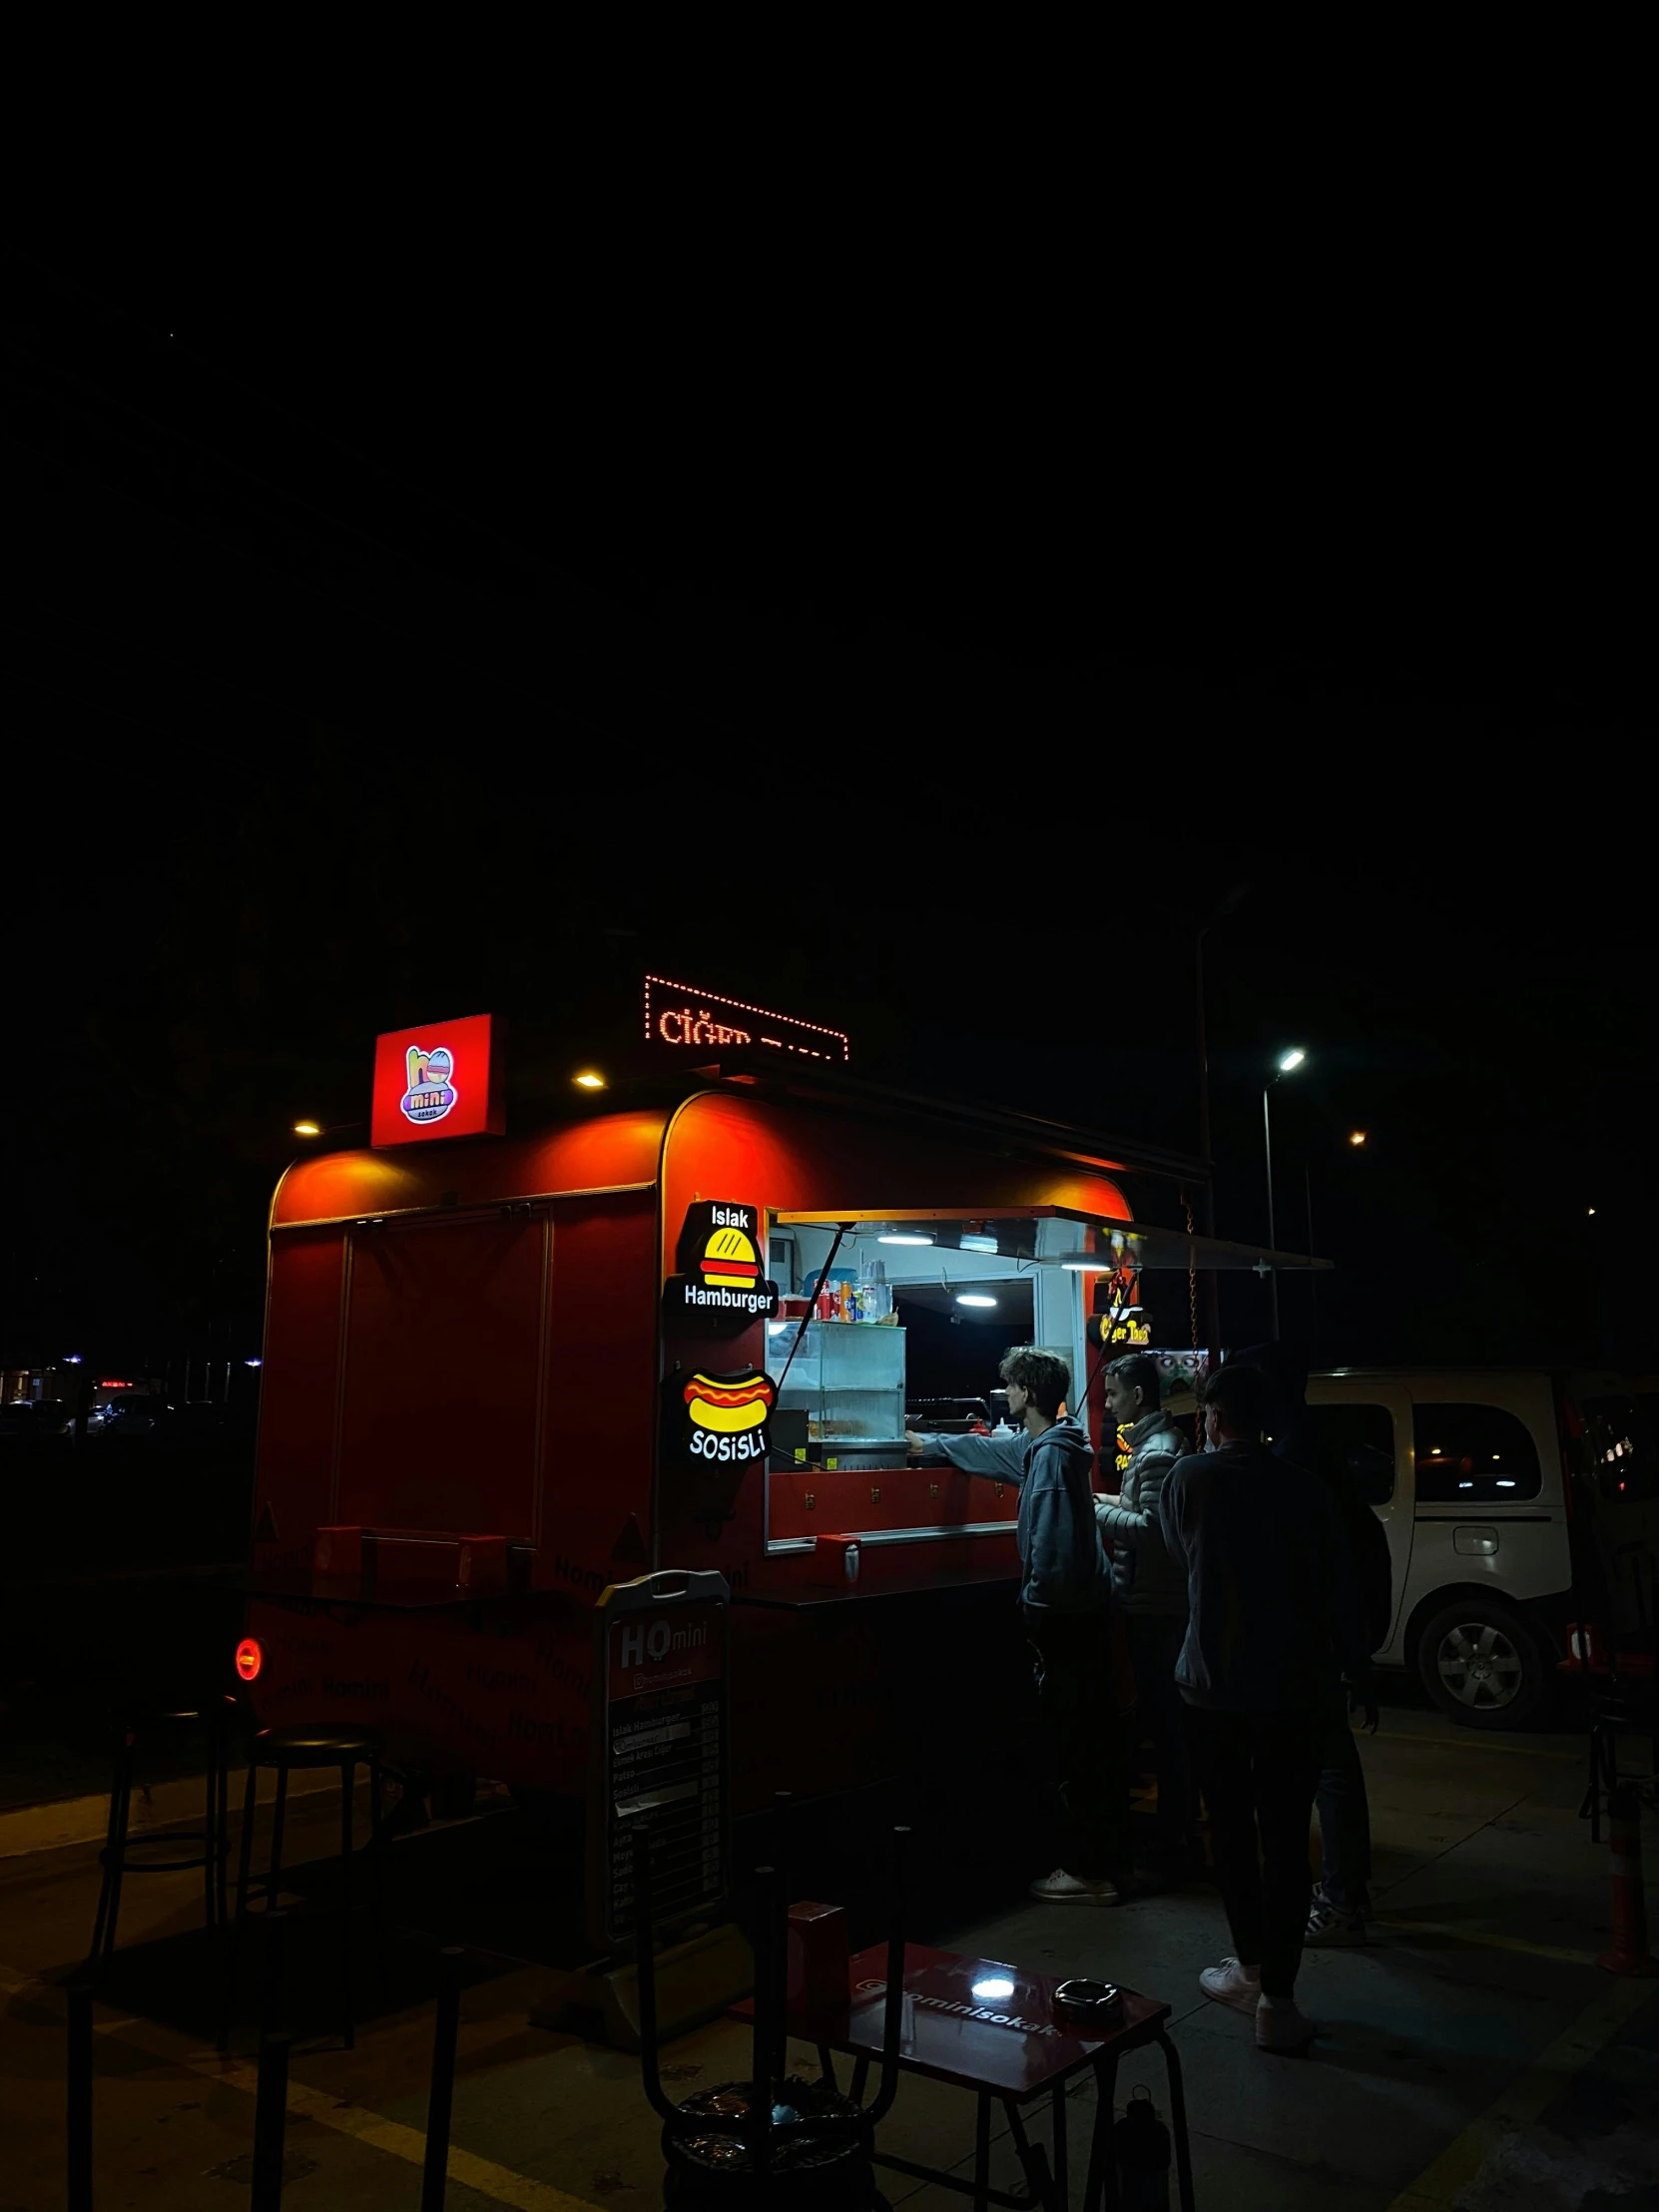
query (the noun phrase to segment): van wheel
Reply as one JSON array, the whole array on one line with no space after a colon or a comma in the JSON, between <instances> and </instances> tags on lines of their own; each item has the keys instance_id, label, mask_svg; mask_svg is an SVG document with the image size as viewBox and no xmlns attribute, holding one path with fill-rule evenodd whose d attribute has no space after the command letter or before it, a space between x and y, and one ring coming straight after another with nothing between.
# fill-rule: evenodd
<instances>
[{"instance_id":1,"label":"van wheel","mask_svg":"<svg viewBox=\"0 0 1659 2212\"><path fill-rule=\"evenodd\" d=\"M1440 1709L1464 1726L1495 1729L1525 1727L1535 1716L1549 1684L1544 1656L1533 1630L1517 1612L1498 1602L1471 1597L1450 1603L1426 1621L1417 1642L1417 1668L1425 1689Z\"/></svg>"}]
</instances>

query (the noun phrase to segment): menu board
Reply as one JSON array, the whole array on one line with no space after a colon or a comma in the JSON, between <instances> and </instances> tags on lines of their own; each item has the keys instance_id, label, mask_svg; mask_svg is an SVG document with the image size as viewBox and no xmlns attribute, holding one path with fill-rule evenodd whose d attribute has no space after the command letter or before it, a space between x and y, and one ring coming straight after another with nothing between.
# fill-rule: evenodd
<instances>
[{"instance_id":1,"label":"menu board","mask_svg":"<svg viewBox=\"0 0 1659 2212\"><path fill-rule=\"evenodd\" d=\"M663 1572L606 1589L598 1604L594 1747L599 1770L589 1805L587 1906L591 1936L611 1948L631 1941L635 1923L636 1833L643 1822L651 1834L652 1918L657 1929L713 1912L730 1887L728 1713L728 1585L720 1574Z\"/></svg>"}]
</instances>

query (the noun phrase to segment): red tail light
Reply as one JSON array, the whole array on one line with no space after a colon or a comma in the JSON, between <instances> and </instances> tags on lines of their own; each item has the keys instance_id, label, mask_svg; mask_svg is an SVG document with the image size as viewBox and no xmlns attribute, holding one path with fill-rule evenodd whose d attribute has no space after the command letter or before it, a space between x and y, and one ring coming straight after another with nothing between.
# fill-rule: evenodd
<instances>
[{"instance_id":1,"label":"red tail light","mask_svg":"<svg viewBox=\"0 0 1659 2212\"><path fill-rule=\"evenodd\" d=\"M243 1681L251 1683L257 1679L262 1671L264 1660L263 1648L258 1640L250 1637L242 1640L236 1649L235 1658L236 1671Z\"/></svg>"}]
</instances>

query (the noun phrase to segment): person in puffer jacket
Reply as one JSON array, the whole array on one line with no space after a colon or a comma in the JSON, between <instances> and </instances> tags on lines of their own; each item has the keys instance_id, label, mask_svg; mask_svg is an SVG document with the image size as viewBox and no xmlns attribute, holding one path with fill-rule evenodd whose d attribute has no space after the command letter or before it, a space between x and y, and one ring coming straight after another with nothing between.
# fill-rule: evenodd
<instances>
[{"instance_id":1,"label":"person in puffer jacket","mask_svg":"<svg viewBox=\"0 0 1659 2212\"><path fill-rule=\"evenodd\" d=\"M1095 1511L1102 1535L1110 1539L1113 1594L1127 1630L1141 1726L1152 1742L1158 1801L1152 1857L1168 1868L1194 1856L1196 1816L1181 1699L1174 1675L1187 1623L1186 1568L1172 1561L1165 1545L1159 1509L1165 1481L1175 1462L1189 1452L1188 1438L1161 1405L1161 1380L1155 1360L1133 1352L1110 1363L1104 1381L1108 1417L1127 1433L1130 1456L1118 1494L1096 1494Z\"/></svg>"}]
</instances>

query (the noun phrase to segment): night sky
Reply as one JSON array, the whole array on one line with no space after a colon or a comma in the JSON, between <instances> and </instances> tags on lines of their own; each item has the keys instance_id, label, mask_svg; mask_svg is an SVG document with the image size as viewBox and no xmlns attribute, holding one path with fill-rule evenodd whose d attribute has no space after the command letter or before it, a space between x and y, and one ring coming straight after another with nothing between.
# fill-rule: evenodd
<instances>
[{"instance_id":1,"label":"night sky","mask_svg":"<svg viewBox=\"0 0 1659 2212\"><path fill-rule=\"evenodd\" d=\"M1411 392L1443 436L1425 448L1380 379L1319 411L1214 405L1215 367L1110 379L1055 317L1021 350L987 343L988 300L860 298L848 276L773 294L683 255L608 273L506 244L435 271L422 253L198 238L16 259L6 267L6 496L13 548L8 655L5 1362L84 1352L106 1367L258 1351L265 1209L296 1115L361 1119L376 1030L491 1007L569 1038L573 1059L631 1017L645 967L846 1028L858 1072L1194 1149L1193 930L1246 887L1206 939L1219 1233L1264 1234L1260 1082L1283 1045L1311 1055L1274 1093L1279 1242L1330 1254L1317 1347L1324 1362L1609 1360L1654 1370L1650 706L1639 661L1644 565L1601 507L1588 447L1502 469L1511 410L1448 359ZM1263 1333L1266 1299L1244 1284L1223 1313L1233 1341ZM1288 1286L1286 1329L1307 1336L1306 1288Z\"/></svg>"}]
</instances>

